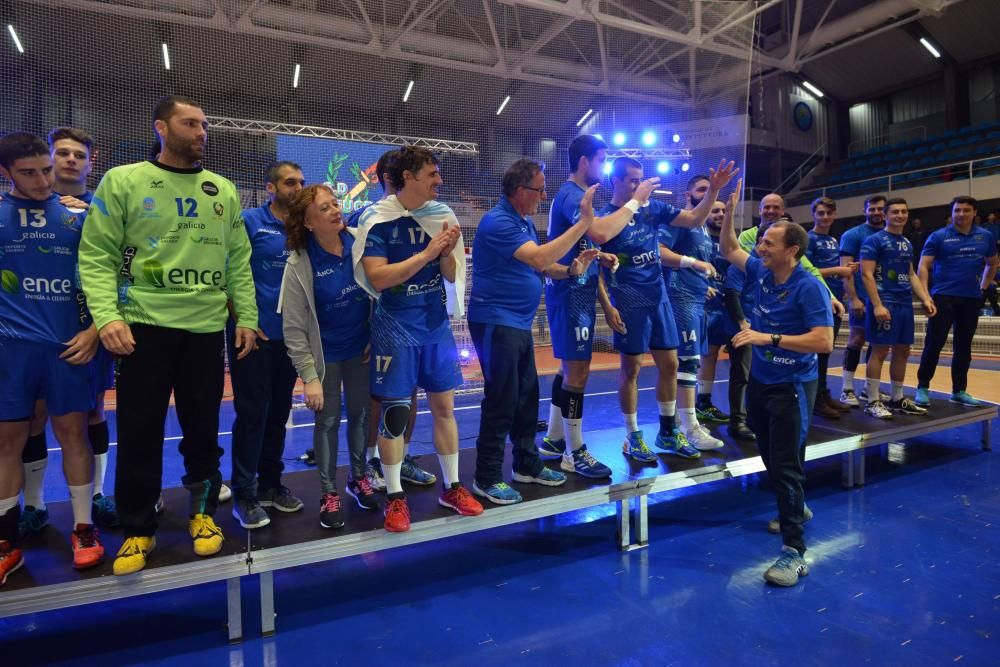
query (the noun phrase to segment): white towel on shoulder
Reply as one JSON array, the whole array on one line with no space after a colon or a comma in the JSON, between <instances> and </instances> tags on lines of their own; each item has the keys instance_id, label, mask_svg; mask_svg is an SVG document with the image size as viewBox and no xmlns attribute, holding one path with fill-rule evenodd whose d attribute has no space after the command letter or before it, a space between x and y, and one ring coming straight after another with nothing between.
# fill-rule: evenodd
<instances>
[{"instance_id":1,"label":"white towel on shoulder","mask_svg":"<svg viewBox=\"0 0 1000 667\"><path fill-rule=\"evenodd\" d=\"M360 250L352 255L355 280L362 288L375 299L379 299L379 294L368 281L361 262L368 234L375 225L394 221L404 217L412 217L430 237L438 236L446 222L451 227L460 227L454 212L445 204L433 200L414 210L408 210L399 203L395 195L391 195L367 207L361 216L357 228L355 244ZM454 284L454 296L449 291L449 313L459 319L464 317L465 309L464 299L466 276L466 262L464 246L464 239L460 239L453 252L456 262L456 274Z\"/></svg>"}]
</instances>

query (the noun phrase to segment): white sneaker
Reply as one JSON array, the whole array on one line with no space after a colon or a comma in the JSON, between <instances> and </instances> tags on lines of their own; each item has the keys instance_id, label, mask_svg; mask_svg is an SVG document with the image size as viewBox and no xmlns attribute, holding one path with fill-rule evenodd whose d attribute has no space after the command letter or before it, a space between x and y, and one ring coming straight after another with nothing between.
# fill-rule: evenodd
<instances>
[{"instance_id":1,"label":"white sneaker","mask_svg":"<svg viewBox=\"0 0 1000 667\"><path fill-rule=\"evenodd\" d=\"M232 493L231 488L224 484L221 484L219 493L218 502L225 502L229 501L232 497Z\"/></svg>"},{"instance_id":2,"label":"white sneaker","mask_svg":"<svg viewBox=\"0 0 1000 667\"><path fill-rule=\"evenodd\" d=\"M860 407L860 403L856 394L853 389L844 389L839 398L840 402L854 408Z\"/></svg>"},{"instance_id":3,"label":"white sneaker","mask_svg":"<svg viewBox=\"0 0 1000 667\"><path fill-rule=\"evenodd\" d=\"M692 446L699 450L712 450L724 447L724 442L716 438L703 426L699 425L690 429L686 434L687 439Z\"/></svg>"},{"instance_id":4,"label":"white sneaker","mask_svg":"<svg viewBox=\"0 0 1000 667\"><path fill-rule=\"evenodd\" d=\"M882 401L870 401L864 411L868 415L880 419L886 420L893 419L893 414Z\"/></svg>"}]
</instances>

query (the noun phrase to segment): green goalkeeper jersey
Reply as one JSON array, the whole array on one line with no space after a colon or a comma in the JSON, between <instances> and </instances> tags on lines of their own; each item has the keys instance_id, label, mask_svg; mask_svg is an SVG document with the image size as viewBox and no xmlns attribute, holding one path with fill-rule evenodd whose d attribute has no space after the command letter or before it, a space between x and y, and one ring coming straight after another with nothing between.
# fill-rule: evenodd
<instances>
[{"instance_id":1,"label":"green goalkeeper jersey","mask_svg":"<svg viewBox=\"0 0 1000 667\"><path fill-rule=\"evenodd\" d=\"M178 169L149 161L112 168L105 174L95 193L82 234L79 252L80 275L89 308L98 329L115 320L207 333L223 330L227 317L227 300L231 299L240 327L257 328L255 292L250 265L251 248L243 223L241 205L236 188L228 179L202 168Z\"/></svg>"}]
</instances>

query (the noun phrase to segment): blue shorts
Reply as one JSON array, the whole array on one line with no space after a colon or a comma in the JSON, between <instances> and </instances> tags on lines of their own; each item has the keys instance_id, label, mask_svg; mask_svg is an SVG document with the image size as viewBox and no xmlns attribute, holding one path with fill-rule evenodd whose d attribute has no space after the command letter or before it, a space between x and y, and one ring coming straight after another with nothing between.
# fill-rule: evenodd
<instances>
[{"instance_id":1,"label":"blue shorts","mask_svg":"<svg viewBox=\"0 0 1000 667\"><path fill-rule=\"evenodd\" d=\"M97 352L94 358L90 363L92 374L92 380L95 394L107 391L113 389L115 385L115 360L112 354L99 343Z\"/></svg>"},{"instance_id":2,"label":"blue shorts","mask_svg":"<svg viewBox=\"0 0 1000 667\"><path fill-rule=\"evenodd\" d=\"M706 326L707 333L706 336L708 345L723 346L727 345L732 337L736 332L729 333L730 328L735 329L735 325L731 326L728 322L729 318L725 313L719 310L706 310L705 316L707 321Z\"/></svg>"},{"instance_id":3,"label":"blue shorts","mask_svg":"<svg viewBox=\"0 0 1000 667\"><path fill-rule=\"evenodd\" d=\"M912 345L914 341L914 313L912 304L884 304L891 314L891 321L884 323L878 322L874 316L874 309L869 302L866 311L865 331L867 341L873 345Z\"/></svg>"},{"instance_id":4,"label":"blue shorts","mask_svg":"<svg viewBox=\"0 0 1000 667\"><path fill-rule=\"evenodd\" d=\"M707 329L704 308L703 304L672 301L671 303L676 324L679 342L678 351L678 358L691 357L700 357L707 349Z\"/></svg>"},{"instance_id":5,"label":"blue shorts","mask_svg":"<svg viewBox=\"0 0 1000 667\"><path fill-rule=\"evenodd\" d=\"M855 316L855 311L849 308L849 304L845 303L845 307L848 311L848 317L849 327L853 328L856 327L862 327L867 328L867 322L866 324L868 308L865 308L865 314L860 317ZM867 301L865 301L866 305Z\"/></svg>"},{"instance_id":6,"label":"blue shorts","mask_svg":"<svg viewBox=\"0 0 1000 667\"><path fill-rule=\"evenodd\" d=\"M546 312L549 326L554 358L562 360L590 360L592 356L593 341L596 321L596 294L585 290L573 290L569 299L552 299L546 302Z\"/></svg>"},{"instance_id":7,"label":"blue shorts","mask_svg":"<svg viewBox=\"0 0 1000 667\"><path fill-rule=\"evenodd\" d=\"M385 399L409 398L416 387L421 387L430 393L446 392L461 386L463 381L457 350L450 332L448 339L438 343L412 347L379 348L373 340L370 360L371 376L371 395Z\"/></svg>"},{"instance_id":8,"label":"blue shorts","mask_svg":"<svg viewBox=\"0 0 1000 667\"><path fill-rule=\"evenodd\" d=\"M90 365L73 365L59 359L60 350L56 347L32 342L1 339L0 344L0 421L27 419L34 414L36 400L45 400L50 415L59 416L75 412L87 412L93 409L95 402L95 394Z\"/></svg>"},{"instance_id":9,"label":"blue shorts","mask_svg":"<svg viewBox=\"0 0 1000 667\"><path fill-rule=\"evenodd\" d=\"M623 335L614 331L613 336L614 346L620 353L638 355L653 350L669 350L678 348L677 330L669 303L662 303L656 306L634 308L619 312L627 332Z\"/></svg>"}]
</instances>

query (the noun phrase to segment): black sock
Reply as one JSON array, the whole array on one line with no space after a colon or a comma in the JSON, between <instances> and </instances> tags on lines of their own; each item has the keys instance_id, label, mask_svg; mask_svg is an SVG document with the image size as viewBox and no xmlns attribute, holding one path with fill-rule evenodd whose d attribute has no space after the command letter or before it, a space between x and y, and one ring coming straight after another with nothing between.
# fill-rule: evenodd
<instances>
[{"instance_id":1,"label":"black sock","mask_svg":"<svg viewBox=\"0 0 1000 667\"><path fill-rule=\"evenodd\" d=\"M712 406L712 398L710 393L698 393L697 398L696 407L700 409L704 409Z\"/></svg>"},{"instance_id":2,"label":"black sock","mask_svg":"<svg viewBox=\"0 0 1000 667\"><path fill-rule=\"evenodd\" d=\"M672 434L676 426L676 415L672 415L668 416L664 415L659 416L660 431L668 435Z\"/></svg>"}]
</instances>

